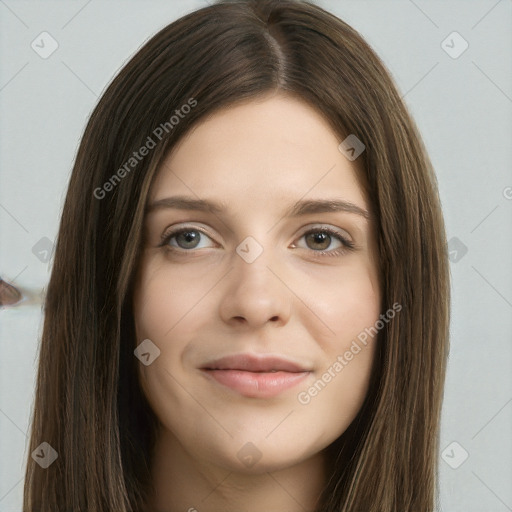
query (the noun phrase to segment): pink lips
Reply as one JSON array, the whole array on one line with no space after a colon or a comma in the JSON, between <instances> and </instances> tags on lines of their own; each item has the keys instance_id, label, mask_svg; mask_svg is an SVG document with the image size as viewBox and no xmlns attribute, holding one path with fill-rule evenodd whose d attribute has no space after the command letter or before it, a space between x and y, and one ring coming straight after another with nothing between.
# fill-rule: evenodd
<instances>
[{"instance_id":1,"label":"pink lips","mask_svg":"<svg viewBox=\"0 0 512 512\"><path fill-rule=\"evenodd\" d=\"M278 357L270 356L236 355L222 358L206 364L201 368L204 374L221 384L247 397L262 398L273 397L296 385L310 374L310 371L291 361Z\"/></svg>"}]
</instances>

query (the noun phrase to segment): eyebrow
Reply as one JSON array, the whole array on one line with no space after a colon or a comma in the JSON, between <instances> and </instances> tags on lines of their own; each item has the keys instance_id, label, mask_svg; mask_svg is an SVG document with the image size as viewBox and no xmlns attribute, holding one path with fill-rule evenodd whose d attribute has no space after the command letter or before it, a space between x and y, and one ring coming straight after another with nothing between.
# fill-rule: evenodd
<instances>
[{"instance_id":1,"label":"eyebrow","mask_svg":"<svg viewBox=\"0 0 512 512\"><path fill-rule=\"evenodd\" d=\"M370 219L370 215L368 211L348 201L339 199L327 199L323 200L299 200L294 204L285 212L284 217L296 217L309 214L332 212L344 212L358 215L366 219ZM161 199L153 202L145 207L145 214L158 210L165 209L176 209L200 211L216 214L220 214L228 209L225 203L211 200L190 198L183 196L175 196Z\"/></svg>"}]
</instances>

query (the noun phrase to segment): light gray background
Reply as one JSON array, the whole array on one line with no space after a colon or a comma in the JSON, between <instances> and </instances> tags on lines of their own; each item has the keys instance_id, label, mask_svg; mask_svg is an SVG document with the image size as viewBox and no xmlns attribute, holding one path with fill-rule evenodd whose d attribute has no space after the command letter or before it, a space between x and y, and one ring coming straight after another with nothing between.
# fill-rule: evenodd
<instances>
[{"instance_id":1,"label":"light gray background","mask_svg":"<svg viewBox=\"0 0 512 512\"><path fill-rule=\"evenodd\" d=\"M512 510L512 449L511 442L512 406L512 274L511 270L512 226L512 0L450 1L404 0L321 0L316 2L358 29L386 63L420 129L436 170L452 252L452 303L451 348L442 421L440 478L441 488L440 512L504 512ZM20 287L39 288L47 285L50 264L32 248L44 237L55 241L62 204L76 149L88 117L102 91L118 70L152 34L178 17L206 4L206 0L172 1L28 1L0 0L0 101L1 115L0 164L0 276ZM0 512L21 510L26 445L33 395L37 350L42 323L40 306L27 304L0 310ZM60 47L44 60L30 46L43 30L49 32ZM470 44L466 52L453 59L442 46L453 45L452 52L463 48L453 36L441 44L455 30ZM465 451L470 455L457 469Z\"/></svg>"}]
</instances>

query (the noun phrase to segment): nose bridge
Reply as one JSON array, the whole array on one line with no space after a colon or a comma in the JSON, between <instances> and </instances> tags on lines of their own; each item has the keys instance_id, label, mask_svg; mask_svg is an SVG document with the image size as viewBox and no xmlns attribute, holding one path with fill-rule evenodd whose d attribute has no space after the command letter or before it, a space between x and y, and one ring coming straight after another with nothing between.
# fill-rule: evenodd
<instances>
[{"instance_id":1,"label":"nose bridge","mask_svg":"<svg viewBox=\"0 0 512 512\"><path fill-rule=\"evenodd\" d=\"M251 289L263 297L267 293L274 292L276 278L270 270L276 260L275 255L275 247L269 246L268 242L264 245L251 236L248 236L237 246L233 258L234 271L233 279L235 280L235 284L239 284L247 290Z\"/></svg>"},{"instance_id":2,"label":"nose bridge","mask_svg":"<svg viewBox=\"0 0 512 512\"><path fill-rule=\"evenodd\" d=\"M244 318L247 323L258 324L264 323L269 320L286 322L289 316L291 306L290 302L291 298L285 286L280 281L273 271L277 261L276 248L265 246L251 236L247 236L236 248L236 254L233 254L233 269L230 273L229 283L221 304L221 315L225 321L230 322L235 318L239 320Z\"/></svg>"},{"instance_id":3,"label":"nose bridge","mask_svg":"<svg viewBox=\"0 0 512 512\"><path fill-rule=\"evenodd\" d=\"M266 262L271 255L269 249L269 243L263 241L260 243L254 236L248 236L240 242L236 248L236 253L246 264L251 265L260 260L258 267L262 262ZM261 241L262 237L260 234L259 238ZM265 242L266 247L262 246Z\"/></svg>"}]
</instances>

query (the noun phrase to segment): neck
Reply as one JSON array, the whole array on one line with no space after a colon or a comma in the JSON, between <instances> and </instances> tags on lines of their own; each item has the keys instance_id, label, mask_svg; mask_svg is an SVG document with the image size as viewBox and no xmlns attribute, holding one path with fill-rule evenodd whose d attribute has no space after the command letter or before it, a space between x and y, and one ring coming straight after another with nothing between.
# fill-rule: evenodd
<instances>
[{"instance_id":1,"label":"neck","mask_svg":"<svg viewBox=\"0 0 512 512\"><path fill-rule=\"evenodd\" d=\"M242 473L192 458L169 431L159 436L152 465L154 492L153 511L158 512L215 512L221 510L228 512L260 512L264 510L287 512L313 512L318 505L318 501L326 480L326 469L325 454L321 452L306 460L292 466L277 470L259 473Z\"/></svg>"}]
</instances>

